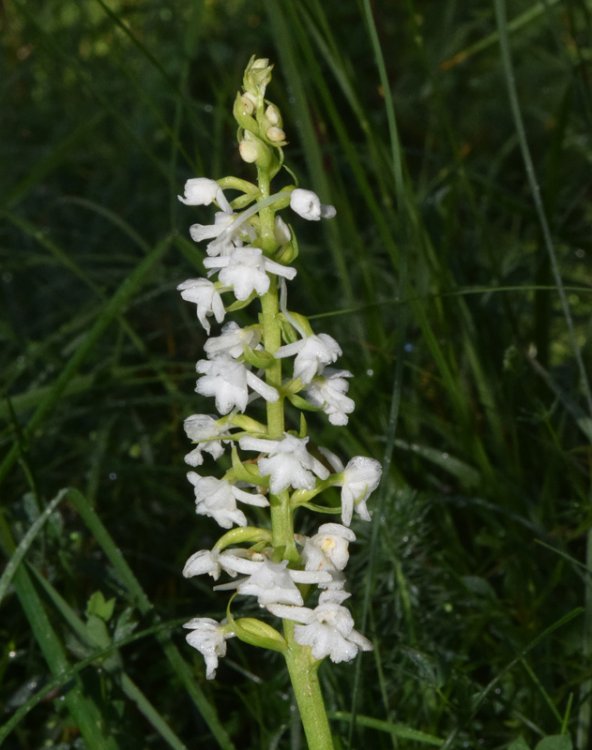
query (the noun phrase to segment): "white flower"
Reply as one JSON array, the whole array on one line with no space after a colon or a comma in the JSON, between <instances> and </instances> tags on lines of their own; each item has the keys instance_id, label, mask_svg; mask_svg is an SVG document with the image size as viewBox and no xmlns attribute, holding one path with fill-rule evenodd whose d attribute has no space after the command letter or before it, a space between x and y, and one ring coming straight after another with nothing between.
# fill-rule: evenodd
<instances>
[{"instance_id":1,"label":"white flower","mask_svg":"<svg viewBox=\"0 0 592 750\"><path fill-rule=\"evenodd\" d=\"M215 550L201 550L190 556L185 565L183 571L183 576L189 578L194 576L208 574L217 581L222 571L235 578L236 574L234 563L235 558L242 558L249 554L247 550L240 548L235 549L228 549L221 553Z\"/></svg>"},{"instance_id":2,"label":"white flower","mask_svg":"<svg viewBox=\"0 0 592 750\"><path fill-rule=\"evenodd\" d=\"M204 261L204 266L209 269L220 269L219 277L220 283L233 289L235 296L238 300L245 301L254 291L260 296L268 291L270 283L268 272L289 279L293 279L297 273L294 268L277 263L264 256L261 248L247 247L236 248L227 255L207 258Z\"/></svg>"},{"instance_id":3,"label":"white flower","mask_svg":"<svg viewBox=\"0 0 592 750\"><path fill-rule=\"evenodd\" d=\"M245 329L241 328L236 322L232 321L225 325L220 336L209 338L204 345L204 349L209 359L221 355L226 355L236 359L241 357L246 347L253 349L259 344L260 338L260 333L257 327L252 327Z\"/></svg>"},{"instance_id":4,"label":"white flower","mask_svg":"<svg viewBox=\"0 0 592 750\"><path fill-rule=\"evenodd\" d=\"M189 230L191 238L196 242L200 242L207 239L214 239L221 235L233 222L236 216L232 213L220 212L216 212L214 218L214 225L209 225L195 224L191 226ZM213 254L219 254L217 252Z\"/></svg>"},{"instance_id":5,"label":"white flower","mask_svg":"<svg viewBox=\"0 0 592 750\"><path fill-rule=\"evenodd\" d=\"M287 560L280 563L273 563L268 560L238 586L238 594L257 596L259 605L264 606L275 603L299 605L303 604L302 596L287 570Z\"/></svg>"},{"instance_id":6,"label":"white flower","mask_svg":"<svg viewBox=\"0 0 592 750\"><path fill-rule=\"evenodd\" d=\"M294 633L295 640L302 645L310 646L315 659L320 660L328 656L335 663L350 661L357 655L358 651L372 651L372 644L362 635L354 629L354 621L349 611L338 603L328 603L319 604L312 612L312 616L307 624L296 625Z\"/></svg>"},{"instance_id":7,"label":"white flower","mask_svg":"<svg viewBox=\"0 0 592 750\"><path fill-rule=\"evenodd\" d=\"M371 517L366 506L366 501L370 495L379 486L382 470L381 465L377 460L365 457L357 456L349 461L343 472L341 497L342 507L342 521L348 527L351 522L352 514L354 509L363 520L370 521Z\"/></svg>"},{"instance_id":8,"label":"white flower","mask_svg":"<svg viewBox=\"0 0 592 750\"><path fill-rule=\"evenodd\" d=\"M327 574L292 570L287 567L287 561L276 563L266 560L261 563L254 563L257 567L251 575L239 583L237 589L239 594L256 596L260 606L267 606L271 604L279 604L302 605L303 601L302 596L295 583L316 583L321 582L328 578Z\"/></svg>"},{"instance_id":9,"label":"white flower","mask_svg":"<svg viewBox=\"0 0 592 750\"><path fill-rule=\"evenodd\" d=\"M225 632L224 627L211 618L194 618L182 626L191 630L186 636L187 642L201 653L205 659L206 667L206 679L213 679L218 665L218 658L226 655L226 640L234 635Z\"/></svg>"},{"instance_id":10,"label":"white flower","mask_svg":"<svg viewBox=\"0 0 592 750\"><path fill-rule=\"evenodd\" d=\"M306 390L307 395L312 404L321 408L327 415L331 424L336 425L346 425L348 421L348 416L355 408L355 402L346 395L349 385L346 379L352 376L350 372L345 370L337 371L331 371L329 367L323 375L313 378Z\"/></svg>"},{"instance_id":11,"label":"white flower","mask_svg":"<svg viewBox=\"0 0 592 750\"><path fill-rule=\"evenodd\" d=\"M272 605L268 608L272 613L279 617L301 623L295 627L294 634L295 639L299 644L309 646L315 659L320 660L328 656L334 662L351 661L359 651L372 651L372 644L354 628L354 622L350 612L337 601L332 601L331 597L343 600L348 595L344 592L339 595L332 594L324 599L314 610L303 607Z\"/></svg>"},{"instance_id":12,"label":"white flower","mask_svg":"<svg viewBox=\"0 0 592 750\"><path fill-rule=\"evenodd\" d=\"M331 583L331 573L324 571L312 571L294 570L287 567L288 562L284 560L279 563L274 563L263 554L244 550L225 550L218 558L223 569L229 572L247 574L246 578L216 586L214 590L227 590L236 589L240 594L257 596L260 606L267 606L272 603L293 604L302 605L302 597L295 583L324 585Z\"/></svg>"},{"instance_id":13,"label":"white flower","mask_svg":"<svg viewBox=\"0 0 592 750\"><path fill-rule=\"evenodd\" d=\"M342 570L346 567L349 557L348 544L356 539L354 532L340 524L328 523L320 526L316 535L306 539L302 554L302 558L305 564L305 570Z\"/></svg>"},{"instance_id":14,"label":"white flower","mask_svg":"<svg viewBox=\"0 0 592 750\"><path fill-rule=\"evenodd\" d=\"M242 247L243 241L248 242L253 241L257 236L255 230L250 225L239 221L240 214L230 214L218 211L215 215L215 221L213 225L207 225L195 224L190 227L190 235L194 241L199 242L208 239L213 240L206 245L206 252L208 256L225 256L230 255L238 248Z\"/></svg>"},{"instance_id":15,"label":"white flower","mask_svg":"<svg viewBox=\"0 0 592 750\"><path fill-rule=\"evenodd\" d=\"M279 396L278 392L255 375L243 364L226 355L222 355L212 360L201 360L197 362L196 369L203 376L197 379L195 391L201 395L215 397L216 407L219 413L227 415L235 406L239 411L243 412L247 406L249 394L248 387L250 387L266 400L272 402L277 400Z\"/></svg>"},{"instance_id":16,"label":"white flower","mask_svg":"<svg viewBox=\"0 0 592 750\"><path fill-rule=\"evenodd\" d=\"M258 465L262 475L270 477L270 489L273 494L277 494L291 486L295 489L313 489L316 484L315 475L323 480L329 475L329 471L315 458L305 450L308 438L300 439L287 433L282 440L271 440L248 437L240 438L239 443L241 449L259 451L269 454L267 458L262 457L258 458Z\"/></svg>"},{"instance_id":17,"label":"white flower","mask_svg":"<svg viewBox=\"0 0 592 750\"><path fill-rule=\"evenodd\" d=\"M211 477L201 477L196 472L190 471L187 475L188 479L194 486L196 509L197 514L212 517L223 528L229 529L235 524L239 526L247 526L247 521L244 513L237 508L237 500L252 505L260 507L266 507L270 504L263 495L257 494L253 495L231 484L227 481Z\"/></svg>"},{"instance_id":18,"label":"white flower","mask_svg":"<svg viewBox=\"0 0 592 750\"><path fill-rule=\"evenodd\" d=\"M197 316L204 330L209 334L210 330L210 326L206 316L213 315L218 323L223 322L225 315L225 309L222 300L213 283L206 279L190 279L179 284L177 288L181 293L182 299L197 304Z\"/></svg>"},{"instance_id":19,"label":"white flower","mask_svg":"<svg viewBox=\"0 0 592 750\"><path fill-rule=\"evenodd\" d=\"M184 196L178 196L179 201L187 205L209 205L215 201L224 212L232 213L232 209L216 181L206 178L193 178L186 181L184 188Z\"/></svg>"},{"instance_id":20,"label":"white flower","mask_svg":"<svg viewBox=\"0 0 592 750\"><path fill-rule=\"evenodd\" d=\"M203 464L202 452L208 452L215 461L223 454L224 450L221 440L217 439L222 436L229 437L226 428L218 423L215 419L207 415L191 415L184 420L184 429L186 434L189 439L197 443L197 446L189 453L185 457L185 462L193 466L199 466Z\"/></svg>"},{"instance_id":21,"label":"white flower","mask_svg":"<svg viewBox=\"0 0 592 750\"><path fill-rule=\"evenodd\" d=\"M294 376L306 384L310 383L316 375L322 372L325 366L334 362L341 355L342 351L338 343L329 334L322 334L308 336L290 344L280 347L275 354L275 358L283 358L296 355L294 363Z\"/></svg>"},{"instance_id":22,"label":"white flower","mask_svg":"<svg viewBox=\"0 0 592 750\"><path fill-rule=\"evenodd\" d=\"M321 204L319 197L312 191L297 188L292 191L290 198L290 205L293 210L304 219L317 221L323 218L333 218L336 214L335 208L331 205L325 205Z\"/></svg>"}]
</instances>

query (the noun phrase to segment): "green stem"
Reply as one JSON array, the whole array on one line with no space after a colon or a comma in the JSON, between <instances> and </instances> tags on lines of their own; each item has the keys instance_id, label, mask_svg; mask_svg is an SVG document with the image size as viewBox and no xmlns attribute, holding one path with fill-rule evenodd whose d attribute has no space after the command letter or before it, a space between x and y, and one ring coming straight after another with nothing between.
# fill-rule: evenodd
<instances>
[{"instance_id":1,"label":"green stem","mask_svg":"<svg viewBox=\"0 0 592 750\"><path fill-rule=\"evenodd\" d=\"M295 562L300 559L295 545L293 525L293 517L288 492L284 491L278 495L270 495L270 501L273 548L279 558ZM273 354L281 346L281 334L278 317L279 311L277 284L276 280L272 277L269 290L262 298L262 313L263 343L266 351ZM279 439L283 437L285 428L283 396L276 401L267 403L267 431L270 438ZM281 389L282 377L282 367L281 360L277 359L272 366L266 369L266 382L277 389Z\"/></svg>"},{"instance_id":2,"label":"green stem","mask_svg":"<svg viewBox=\"0 0 592 750\"><path fill-rule=\"evenodd\" d=\"M319 662L313 658L309 647L298 644L294 638L294 623L284 619L284 634L289 647L284 655L307 741L309 750L333 750L334 746L318 677ZM270 495L272 544L275 557L297 564L301 560L295 542L293 522L293 510L290 504L290 493L286 490L276 495ZM282 344L279 314L279 299L277 278L271 275L269 290L261 299L261 321L263 345L266 352L274 354ZM263 206L259 212L261 247L266 254L272 254L276 248L275 231L275 210L270 206ZM270 439L282 439L285 432L284 397L280 396L276 402L267 402L267 432ZM282 361L278 358L266 371L266 382L281 392L282 380ZM258 185L264 201L270 194L270 181L268 169L259 167L258 172Z\"/></svg>"},{"instance_id":3,"label":"green stem","mask_svg":"<svg viewBox=\"0 0 592 750\"><path fill-rule=\"evenodd\" d=\"M276 249L277 245L275 238L275 210L270 206L263 205L259 211L260 221L260 237L263 251L267 254L271 253ZM258 185L265 205L265 199L270 198L271 189L270 184L271 180L267 169L258 167Z\"/></svg>"},{"instance_id":4,"label":"green stem","mask_svg":"<svg viewBox=\"0 0 592 750\"><path fill-rule=\"evenodd\" d=\"M261 317L264 350L273 355L281 345L281 334L279 322L279 307L276 277L271 277L269 290L261 299L262 310ZM275 402L267 402L267 427L270 438L282 438L284 433L284 410L283 397L282 396ZM266 382L280 391L282 382L282 362L278 358L271 366L266 369Z\"/></svg>"},{"instance_id":5,"label":"green stem","mask_svg":"<svg viewBox=\"0 0 592 750\"><path fill-rule=\"evenodd\" d=\"M318 669L320 662L313 658L309 647L302 646L295 642L293 636L294 624L288 621L284 621L284 633L289 646L285 656L287 666L308 745L308 750L335 750L318 677Z\"/></svg>"}]
</instances>

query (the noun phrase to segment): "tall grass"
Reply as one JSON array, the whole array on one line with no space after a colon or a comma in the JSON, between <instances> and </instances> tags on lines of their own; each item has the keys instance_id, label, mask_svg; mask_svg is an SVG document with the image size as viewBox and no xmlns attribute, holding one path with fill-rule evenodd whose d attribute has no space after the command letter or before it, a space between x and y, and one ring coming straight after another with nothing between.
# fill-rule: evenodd
<instances>
[{"instance_id":1,"label":"tall grass","mask_svg":"<svg viewBox=\"0 0 592 750\"><path fill-rule=\"evenodd\" d=\"M184 476L182 418L208 406L193 394L193 366L204 340L174 285L201 269L200 253L187 238L188 218L177 210L176 194L187 177L239 173L230 107L245 63L253 52L277 62L272 94L285 115L290 158L302 183L338 207L338 219L302 241L296 304L342 343L357 405L347 436L319 420L312 425L321 444L382 459L387 470L371 526L358 528L351 583L356 619L376 648L353 665L322 667L321 674L340 748L532 748L545 737L547 750L591 745L592 627L590 464L590 187L592 100L589 69L591 10L587 0L393 3L247 0L154 4L144 0L37 3L9 0L2 16L0 224L2 401L0 546L8 563L0 580L1 743L8 748L305 748L279 660L232 645L214 683L206 682L202 663L183 641L180 623L195 615L223 617L224 598L178 573L190 553L213 542L212 524L196 517Z\"/></svg>"}]
</instances>

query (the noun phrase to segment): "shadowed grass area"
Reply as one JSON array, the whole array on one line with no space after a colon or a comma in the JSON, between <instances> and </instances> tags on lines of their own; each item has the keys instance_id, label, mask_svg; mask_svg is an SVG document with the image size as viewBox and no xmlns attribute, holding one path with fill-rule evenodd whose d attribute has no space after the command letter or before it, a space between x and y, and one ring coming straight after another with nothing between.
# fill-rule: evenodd
<instances>
[{"instance_id":1,"label":"shadowed grass area","mask_svg":"<svg viewBox=\"0 0 592 750\"><path fill-rule=\"evenodd\" d=\"M0 547L8 564L0 580L1 741L6 748L305 748L280 659L232 642L214 683L205 680L203 661L183 640L180 624L194 615L224 617L225 596L179 574L187 556L216 539L212 521L197 517L185 475L183 417L211 407L192 391L204 335L174 286L203 271L202 252L188 239L188 224L206 219L207 209L180 210L176 196L189 176L248 175L237 153L231 107L246 62L254 52L277 63L270 94L284 113L288 161L301 182L337 208L337 219L302 235L294 304L341 343L357 407L346 432L310 416L315 441L344 457L359 453L383 460L386 478L373 501L373 524L359 525L348 571L355 621L376 647L353 665L323 665L321 674L339 748L536 748L587 748L591 742L592 624L590 321L591 12L589 0L370 3L268 0L153 4L143 0L45 3L8 0L0 16L4 76L0 82L0 243L2 403Z\"/></svg>"}]
</instances>

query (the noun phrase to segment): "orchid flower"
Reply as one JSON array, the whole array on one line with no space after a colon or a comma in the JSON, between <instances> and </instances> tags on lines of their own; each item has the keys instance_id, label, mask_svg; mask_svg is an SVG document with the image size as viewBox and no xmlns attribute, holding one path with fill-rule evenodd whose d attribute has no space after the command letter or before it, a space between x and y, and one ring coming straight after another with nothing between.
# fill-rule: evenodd
<instances>
[{"instance_id":1,"label":"orchid flower","mask_svg":"<svg viewBox=\"0 0 592 750\"><path fill-rule=\"evenodd\" d=\"M179 284L177 288L181 293L181 297L185 300L196 304L197 308L197 316L206 333L210 334L210 325L206 317L213 315L218 323L223 322L225 315L225 309L222 300L214 284L210 281L206 279L190 279Z\"/></svg>"},{"instance_id":2,"label":"orchid flower","mask_svg":"<svg viewBox=\"0 0 592 750\"><path fill-rule=\"evenodd\" d=\"M325 366L334 362L342 353L340 346L330 335L322 334L308 336L279 348L275 354L277 358L284 358L296 355L294 363L294 377L299 378L304 383L310 383L316 375L322 372Z\"/></svg>"},{"instance_id":3,"label":"orchid flower","mask_svg":"<svg viewBox=\"0 0 592 750\"><path fill-rule=\"evenodd\" d=\"M226 655L226 640L233 635L227 632L224 627L211 618L193 618L182 626L191 630L186 636L186 641L200 652L204 657L206 664L206 675L207 679L214 679L218 665L218 658Z\"/></svg>"}]
</instances>

